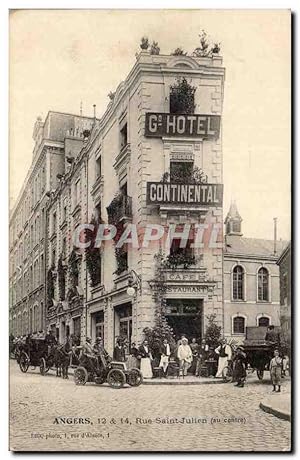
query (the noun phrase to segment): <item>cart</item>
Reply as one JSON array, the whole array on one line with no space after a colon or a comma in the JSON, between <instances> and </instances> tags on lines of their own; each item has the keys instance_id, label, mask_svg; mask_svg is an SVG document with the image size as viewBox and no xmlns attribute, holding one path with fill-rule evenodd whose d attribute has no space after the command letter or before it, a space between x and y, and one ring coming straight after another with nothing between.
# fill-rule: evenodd
<instances>
[{"instance_id":1,"label":"cart","mask_svg":"<svg viewBox=\"0 0 300 460\"><path fill-rule=\"evenodd\" d=\"M113 388L118 389L122 388L126 383L131 386L138 386L142 384L143 380L142 374L138 368L127 369L126 363L113 361L105 363L98 358L98 365L92 368L84 357L80 359L80 364L74 371L74 380L76 385L84 385L88 382L93 382L100 385L106 382Z\"/></svg>"}]
</instances>

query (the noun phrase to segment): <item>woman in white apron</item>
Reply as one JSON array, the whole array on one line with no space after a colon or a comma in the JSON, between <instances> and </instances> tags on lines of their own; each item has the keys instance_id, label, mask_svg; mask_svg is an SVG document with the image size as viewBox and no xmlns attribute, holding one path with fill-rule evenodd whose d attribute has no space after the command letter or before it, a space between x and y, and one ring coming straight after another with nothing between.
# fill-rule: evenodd
<instances>
[{"instance_id":1,"label":"woman in white apron","mask_svg":"<svg viewBox=\"0 0 300 460\"><path fill-rule=\"evenodd\" d=\"M140 369L142 374L145 379L149 379L153 377L152 368L151 363L153 359L152 356L147 340L144 340L143 344L139 347L139 354L141 357L140 365Z\"/></svg>"}]
</instances>

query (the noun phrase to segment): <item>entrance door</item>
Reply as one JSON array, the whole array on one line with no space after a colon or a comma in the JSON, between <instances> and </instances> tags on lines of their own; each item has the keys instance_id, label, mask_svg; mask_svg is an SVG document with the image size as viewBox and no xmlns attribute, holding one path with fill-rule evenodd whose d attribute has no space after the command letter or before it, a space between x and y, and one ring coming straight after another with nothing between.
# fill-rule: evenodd
<instances>
[{"instance_id":1,"label":"entrance door","mask_svg":"<svg viewBox=\"0 0 300 460\"><path fill-rule=\"evenodd\" d=\"M115 341L119 337L125 340L125 344L128 351L131 343L132 329L132 303L127 303L122 305L115 307Z\"/></svg>"},{"instance_id":2,"label":"entrance door","mask_svg":"<svg viewBox=\"0 0 300 460\"><path fill-rule=\"evenodd\" d=\"M203 299L168 299L165 310L165 315L168 323L173 329L176 340L180 339L182 335L186 336L190 342L192 338L197 338L198 344L202 337L203 309Z\"/></svg>"}]
</instances>

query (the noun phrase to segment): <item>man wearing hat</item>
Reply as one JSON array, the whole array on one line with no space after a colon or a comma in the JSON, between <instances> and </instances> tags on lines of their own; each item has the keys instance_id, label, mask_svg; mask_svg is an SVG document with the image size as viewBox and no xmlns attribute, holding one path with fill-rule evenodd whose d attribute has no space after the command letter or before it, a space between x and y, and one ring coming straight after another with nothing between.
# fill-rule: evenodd
<instances>
[{"instance_id":1,"label":"man wearing hat","mask_svg":"<svg viewBox=\"0 0 300 460\"><path fill-rule=\"evenodd\" d=\"M233 358L233 373L234 379L237 382L235 386L240 387L244 387L244 385L246 378L246 354L243 347L242 346L238 346L238 347L235 354Z\"/></svg>"},{"instance_id":2,"label":"man wearing hat","mask_svg":"<svg viewBox=\"0 0 300 460\"><path fill-rule=\"evenodd\" d=\"M193 359L191 347L188 344L188 340L186 337L182 337L181 342L181 343L178 348L177 355L179 362L179 375L182 375L183 377L187 375L187 371L191 365Z\"/></svg>"},{"instance_id":3,"label":"man wearing hat","mask_svg":"<svg viewBox=\"0 0 300 460\"><path fill-rule=\"evenodd\" d=\"M97 358L94 353L94 351L91 343L92 341L90 337L86 337L86 341L84 345L83 344L82 354L84 357L88 364L91 369L95 371L97 367L97 362L98 362Z\"/></svg>"}]
</instances>

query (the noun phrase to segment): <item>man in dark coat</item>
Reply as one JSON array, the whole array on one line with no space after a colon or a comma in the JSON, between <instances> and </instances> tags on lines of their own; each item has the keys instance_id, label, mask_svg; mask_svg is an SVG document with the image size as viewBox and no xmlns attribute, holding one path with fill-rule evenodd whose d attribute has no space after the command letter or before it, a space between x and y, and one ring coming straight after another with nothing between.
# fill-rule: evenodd
<instances>
[{"instance_id":1,"label":"man in dark coat","mask_svg":"<svg viewBox=\"0 0 300 460\"><path fill-rule=\"evenodd\" d=\"M240 387L244 387L244 385L246 378L246 354L243 347L239 346L237 349L235 354L233 358L233 372L234 380L237 382L235 386Z\"/></svg>"},{"instance_id":2,"label":"man in dark coat","mask_svg":"<svg viewBox=\"0 0 300 460\"><path fill-rule=\"evenodd\" d=\"M121 339L117 339L115 349L114 347L113 358L114 360L120 362L125 362L125 347L123 342Z\"/></svg>"}]
</instances>

